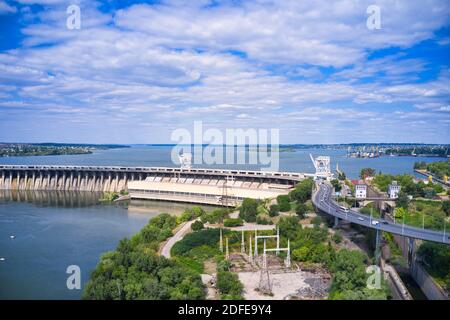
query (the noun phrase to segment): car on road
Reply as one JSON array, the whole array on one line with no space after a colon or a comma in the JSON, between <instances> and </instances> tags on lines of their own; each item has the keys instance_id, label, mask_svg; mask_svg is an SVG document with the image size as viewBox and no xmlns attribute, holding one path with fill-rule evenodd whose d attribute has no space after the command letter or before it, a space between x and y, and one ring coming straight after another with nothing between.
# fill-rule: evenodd
<instances>
[{"instance_id":1,"label":"car on road","mask_svg":"<svg viewBox=\"0 0 450 320\"><path fill-rule=\"evenodd\" d=\"M349 209L343 206L340 206L340 210L341 209L345 212L349 212Z\"/></svg>"},{"instance_id":2,"label":"car on road","mask_svg":"<svg viewBox=\"0 0 450 320\"><path fill-rule=\"evenodd\" d=\"M390 223L386 221L383 221L382 224L387 225Z\"/></svg>"},{"instance_id":3,"label":"car on road","mask_svg":"<svg viewBox=\"0 0 450 320\"><path fill-rule=\"evenodd\" d=\"M375 226L379 224L379 221L377 220L372 220L371 224L372 222L372 225L376 225Z\"/></svg>"},{"instance_id":4,"label":"car on road","mask_svg":"<svg viewBox=\"0 0 450 320\"><path fill-rule=\"evenodd\" d=\"M360 217L356 218L360 221L365 221L364 218Z\"/></svg>"}]
</instances>

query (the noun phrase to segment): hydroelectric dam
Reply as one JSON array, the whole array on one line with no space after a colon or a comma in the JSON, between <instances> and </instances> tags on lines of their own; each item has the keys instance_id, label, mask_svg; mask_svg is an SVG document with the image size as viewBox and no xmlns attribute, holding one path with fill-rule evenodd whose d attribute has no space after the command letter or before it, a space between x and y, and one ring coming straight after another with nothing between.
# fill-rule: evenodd
<instances>
[{"instance_id":1,"label":"hydroelectric dam","mask_svg":"<svg viewBox=\"0 0 450 320\"><path fill-rule=\"evenodd\" d=\"M131 198L162 200L234 206L247 197L258 199L272 198L280 194L287 194L299 181L314 175L301 173L214 169L197 168L142 167L102 166L72 166L50 165L0 165L0 190L76 191L97 192L118 192L123 190L128 191Z\"/></svg>"}]
</instances>

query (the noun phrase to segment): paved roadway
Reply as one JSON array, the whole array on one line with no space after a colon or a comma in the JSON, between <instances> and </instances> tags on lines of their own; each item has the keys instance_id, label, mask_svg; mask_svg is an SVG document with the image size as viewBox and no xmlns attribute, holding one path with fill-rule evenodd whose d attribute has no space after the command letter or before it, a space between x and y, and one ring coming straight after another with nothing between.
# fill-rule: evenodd
<instances>
[{"instance_id":1,"label":"paved roadway","mask_svg":"<svg viewBox=\"0 0 450 320\"><path fill-rule=\"evenodd\" d=\"M167 258L171 258L171 252L170 254L171 249L175 243L183 239L183 237L190 231L191 225L197 220L193 220L186 222L175 234L175 235L170 238L169 239L163 246L161 251L161 255Z\"/></svg>"},{"instance_id":2,"label":"paved roadway","mask_svg":"<svg viewBox=\"0 0 450 320\"><path fill-rule=\"evenodd\" d=\"M450 234L446 232L441 232L423 229L400 224L396 224L387 220L379 218L371 218L356 211L352 210L347 210L347 212L331 199L332 190L332 186L326 182L318 183L316 190L313 195L312 200L315 206L322 211L326 213L350 222L371 228L389 232L396 234L419 239L442 243L450 244Z\"/></svg>"}]
</instances>

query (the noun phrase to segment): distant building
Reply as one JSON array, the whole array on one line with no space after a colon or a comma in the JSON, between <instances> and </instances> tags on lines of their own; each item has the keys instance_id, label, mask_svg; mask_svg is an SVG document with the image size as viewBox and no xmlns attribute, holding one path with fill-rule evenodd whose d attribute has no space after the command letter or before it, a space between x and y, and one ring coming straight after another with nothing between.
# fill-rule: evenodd
<instances>
[{"instance_id":1,"label":"distant building","mask_svg":"<svg viewBox=\"0 0 450 320\"><path fill-rule=\"evenodd\" d=\"M366 198L367 196L367 185L363 183L359 183L355 185L355 198Z\"/></svg>"},{"instance_id":2,"label":"distant building","mask_svg":"<svg viewBox=\"0 0 450 320\"><path fill-rule=\"evenodd\" d=\"M401 186L396 182L398 181L393 181L388 187L388 194L389 198L394 199L398 198L398 193L400 192L401 188Z\"/></svg>"}]
</instances>

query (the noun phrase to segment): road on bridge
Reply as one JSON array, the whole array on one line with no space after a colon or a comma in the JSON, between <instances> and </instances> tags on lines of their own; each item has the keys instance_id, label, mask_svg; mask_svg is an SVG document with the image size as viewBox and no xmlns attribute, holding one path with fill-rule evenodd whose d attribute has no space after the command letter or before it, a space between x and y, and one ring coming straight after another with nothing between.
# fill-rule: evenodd
<instances>
[{"instance_id":1,"label":"road on bridge","mask_svg":"<svg viewBox=\"0 0 450 320\"><path fill-rule=\"evenodd\" d=\"M385 219L377 218L371 218L356 211L347 209L347 211L332 200L332 186L324 181L316 185L316 189L312 197L313 204L319 209L324 212L331 215L344 220L367 227L417 239L425 240L442 243L450 244L450 237L446 231L442 232L423 229L401 224L394 223Z\"/></svg>"}]
</instances>

